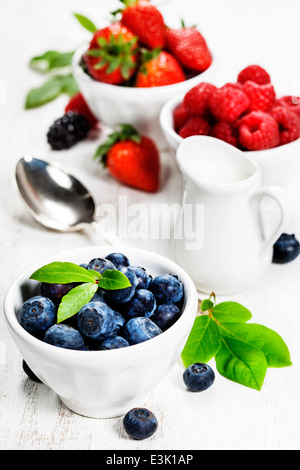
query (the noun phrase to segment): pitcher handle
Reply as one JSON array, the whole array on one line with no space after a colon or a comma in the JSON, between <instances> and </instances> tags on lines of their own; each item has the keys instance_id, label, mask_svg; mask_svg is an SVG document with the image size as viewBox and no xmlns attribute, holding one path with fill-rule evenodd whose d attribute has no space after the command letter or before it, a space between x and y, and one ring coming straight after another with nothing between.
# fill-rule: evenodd
<instances>
[{"instance_id":1,"label":"pitcher handle","mask_svg":"<svg viewBox=\"0 0 300 470\"><path fill-rule=\"evenodd\" d=\"M265 198L268 197L272 199L276 202L280 209L280 219L278 224L276 228L270 236L266 239L265 239L263 248L266 250L272 248L274 244L278 239L284 231L284 227L289 217L290 210L290 206L288 194L283 188L275 186L270 187L263 187L256 191L255 196L259 203ZM261 223L263 224L264 221L262 212L260 213Z\"/></svg>"}]
</instances>

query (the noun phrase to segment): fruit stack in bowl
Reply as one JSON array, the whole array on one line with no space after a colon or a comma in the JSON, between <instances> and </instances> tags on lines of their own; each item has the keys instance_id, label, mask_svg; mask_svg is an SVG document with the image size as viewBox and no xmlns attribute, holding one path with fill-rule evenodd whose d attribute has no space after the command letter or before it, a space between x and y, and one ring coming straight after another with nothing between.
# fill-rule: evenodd
<instances>
[{"instance_id":1,"label":"fruit stack in bowl","mask_svg":"<svg viewBox=\"0 0 300 470\"><path fill-rule=\"evenodd\" d=\"M80 308L78 312L62 321L58 322L58 310L63 300L72 289L76 288L76 283L56 284L58 283L41 282L39 294L31 297L23 303L19 313L19 322L26 331L35 337L49 344L66 349L85 350L107 350L123 348L149 340L167 330L180 318L184 301L184 290L183 285L176 275L167 274L157 276L153 278L144 268L130 265L129 259L123 253L112 253L104 258L94 258L88 263L80 267L102 275L107 270L120 272L129 280L129 287L109 290L99 287L91 299Z\"/></svg>"},{"instance_id":2,"label":"fruit stack in bowl","mask_svg":"<svg viewBox=\"0 0 300 470\"><path fill-rule=\"evenodd\" d=\"M174 130L182 139L194 135L208 135L222 140L244 151L256 151L269 149L281 146L299 139L300 135L300 100L290 96L277 97L268 72L259 65L251 65L240 71L236 83L227 83L219 88L210 83L200 83L187 92L183 99L173 111Z\"/></svg>"}]
</instances>

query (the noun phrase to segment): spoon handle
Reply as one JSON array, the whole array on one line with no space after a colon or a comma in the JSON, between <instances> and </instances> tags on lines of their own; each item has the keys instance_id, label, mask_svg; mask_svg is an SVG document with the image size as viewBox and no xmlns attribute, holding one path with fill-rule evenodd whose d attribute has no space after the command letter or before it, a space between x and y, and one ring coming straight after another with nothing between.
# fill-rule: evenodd
<instances>
[{"instance_id":1,"label":"spoon handle","mask_svg":"<svg viewBox=\"0 0 300 470\"><path fill-rule=\"evenodd\" d=\"M126 244L123 240L121 241L115 234L108 231L95 221L92 221L89 225L92 227L95 232L99 235L107 242L111 245L124 246L126 246Z\"/></svg>"}]
</instances>

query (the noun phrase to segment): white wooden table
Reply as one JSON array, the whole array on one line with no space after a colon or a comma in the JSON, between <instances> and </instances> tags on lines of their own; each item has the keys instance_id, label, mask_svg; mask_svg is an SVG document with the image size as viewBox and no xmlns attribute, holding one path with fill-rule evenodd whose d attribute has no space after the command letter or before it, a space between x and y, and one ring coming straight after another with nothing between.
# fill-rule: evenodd
<instances>
[{"instance_id":1,"label":"white wooden table","mask_svg":"<svg viewBox=\"0 0 300 470\"><path fill-rule=\"evenodd\" d=\"M99 450L146 450L247 449L299 449L300 415L299 387L300 383L300 258L291 263L283 266L272 265L268 274L256 288L234 298L252 310L254 321L265 325L280 333L289 346L294 366L288 368L268 371L262 391L258 392L230 382L217 374L214 386L207 393L195 394L187 392L182 381L183 367L179 362L158 387L135 406L149 407L157 416L160 428L152 438L139 442L128 439L122 428L122 418L103 420L86 418L75 414L65 408L54 393L45 386L29 381L22 369L22 359L5 328L2 313L0 317L0 450ZM24 211L12 186L11 176L16 160L25 153L51 159L65 165L89 187L98 203L107 202L117 205L119 196L126 196L129 203L180 203L180 176L171 153L162 149L163 173L162 188L156 195L148 195L125 187L110 178L91 157L102 136L80 144L70 151L58 153L50 151L45 137L50 124L61 115L67 99L63 97L43 108L32 111L23 111L24 95L32 87L40 84L41 78L28 69L28 59L48 49L71 50L89 37L88 33L80 28L72 16L73 11L85 14L99 24L105 24L106 13L118 7L117 2L67 0L46 2L38 0L12 0L0 6L1 88L1 126L0 130L1 152L0 190L1 194L0 268L1 278L0 290L2 299L14 276L42 258L67 249L104 243L97 235L86 233L59 234L43 228ZM180 0L162 2L161 8L169 24L177 25L182 16L188 24L196 24L206 36L219 61L216 83L221 84L235 79L239 70L251 63L259 63L268 69L276 87L299 94L300 72L298 44L300 39L299 20L300 7L298 0L264 0L241 1L237 0L187 0L183 6ZM156 240L136 240L129 243L169 255L169 242ZM295 220L291 229L300 237L299 221ZM296 185L292 192L295 198L299 197Z\"/></svg>"}]
</instances>

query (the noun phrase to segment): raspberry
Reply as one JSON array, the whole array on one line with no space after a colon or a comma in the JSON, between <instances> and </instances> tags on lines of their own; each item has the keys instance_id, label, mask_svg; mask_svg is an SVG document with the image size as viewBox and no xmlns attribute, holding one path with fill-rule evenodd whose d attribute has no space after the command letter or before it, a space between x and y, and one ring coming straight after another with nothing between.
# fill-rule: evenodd
<instances>
[{"instance_id":1,"label":"raspberry","mask_svg":"<svg viewBox=\"0 0 300 470\"><path fill-rule=\"evenodd\" d=\"M243 91L248 97L250 101L250 111L254 111L258 110L267 112L271 109L274 103L276 97L274 87L270 84L260 85L256 83L251 81L247 81L243 86Z\"/></svg>"},{"instance_id":2,"label":"raspberry","mask_svg":"<svg viewBox=\"0 0 300 470\"><path fill-rule=\"evenodd\" d=\"M286 106L276 106L271 112L272 117L275 119L279 126L280 138L280 146L290 142L297 140L300 136L300 118Z\"/></svg>"},{"instance_id":3,"label":"raspberry","mask_svg":"<svg viewBox=\"0 0 300 470\"><path fill-rule=\"evenodd\" d=\"M238 119L242 114L248 110L250 103L248 98L245 93L237 88L230 86L226 85L221 88L217 89L211 96L209 100L209 106L212 113L217 120L224 121L230 123L232 123Z\"/></svg>"},{"instance_id":4,"label":"raspberry","mask_svg":"<svg viewBox=\"0 0 300 470\"><path fill-rule=\"evenodd\" d=\"M208 103L209 99L213 92L218 89L212 84L203 82L197 85L187 92L184 99L184 103L187 110L192 114L200 115L204 115L204 114L208 107Z\"/></svg>"},{"instance_id":5,"label":"raspberry","mask_svg":"<svg viewBox=\"0 0 300 470\"><path fill-rule=\"evenodd\" d=\"M214 137L224 141L236 147L238 147L238 143L237 132L229 123L222 121L221 121L216 124L212 130L211 135Z\"/></svg>"},{"instance_id":6,"label":"raspberry","mask_svg":"<svg viewBox=\"0 0 300 470\"><path fill-rule=\"evenodd\" d=\"M246 82L247 81L252 81L258 84L263 85L271 82L270 75L261 67L257 65L250 65L241 71L238 76L238 80L237 81L242 84Z\"/></svg>"},{"instance_id":7,"label":"raspberry","mask_svg":"<svg viewBox=\"0 0 300 470\"><path fill-rule=\"evenodd\" d=\"M239 141L242 146L249 150L253 151L267 149L277 147L280 141L278 124L272 116L262 111L253 111L240 119L238 127L239 133Z\"/></svg>"},{"instance_id":8,"label":"raspberry","mask_svg":"<svg viewBox=\"0 0 300 470\"><path fill-rule=\"evenodd\" d=\"M197 135L209 135L211 130L211 129L210 125L207 120L202 117L198 116L191 116L187 121L184 126L180 129L179 134L182 138L186 138L190 136Z\"/></svg>"},{"instance_id":9,"label":"raspberry","mask_svg":"<svg viewBox=\"0 0 300 470\"><path fill-rule=\"evenodd\" d=\"M65 109L65 113L72 112L78 113L79 114L83 116L88 120L92 127L96 125L98 121L91 111L83 97L81 93L79 92L71 98Z\"/></svg>"},{"instance_id":10,"label":"raspberry","mask_svg":"<svg viewBox=\"0 0 300 470\"><path fill-rule=\"evenodd\" d=\"M279 105L283 105L288 107L300 117L300 97L292 96L285 96L277 100L277 104Z\"/></svg>"},{"instance_id":11,"label":"raspberry","mask_svg":"<svg viewBox=\"0 0 300 470\"><path fill-rule=\"evenodd\" d=\"M174 127L176 131L180 130L186 122L190 116L190 115L185 106L184 103L180 103L175 109L173 113L173 119Z\"/></svg>"},{"instance_id":12,"label":"raspberry","mask_svg":"<svg viewBox=\"0 0 300 470\"><path fill-rule=\"evenodd\" d=\"M57 119L54 123L50 128L47 134L48 143L49 143L53 150L59 150L68 149L86 137L90 129L90 125L86 118L77 113L69 112L61 118Z\"/></svg>"}]
</instances>

